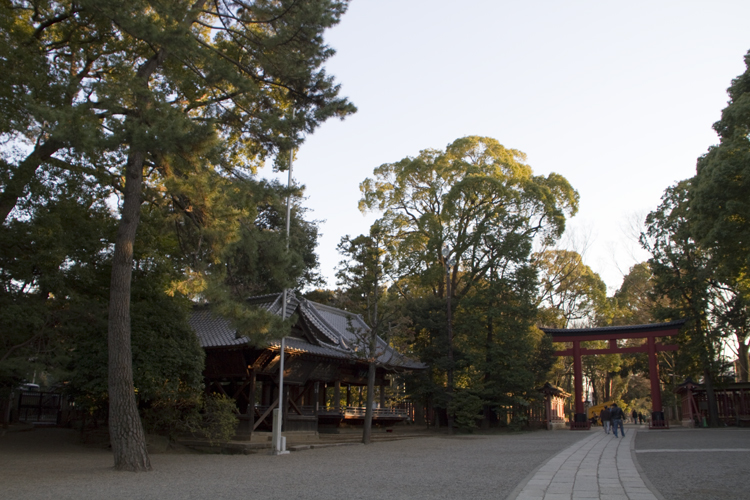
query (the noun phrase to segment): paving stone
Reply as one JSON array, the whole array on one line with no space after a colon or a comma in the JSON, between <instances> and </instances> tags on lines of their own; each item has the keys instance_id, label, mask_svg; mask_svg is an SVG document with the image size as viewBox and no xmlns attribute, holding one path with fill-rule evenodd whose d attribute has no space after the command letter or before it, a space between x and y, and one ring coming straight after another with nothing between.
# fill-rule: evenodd
<instances>
[{"instance_id":1,"label":"paving stone","mask_svg":"<svg viewBox=\"0 0 750 500\"><path fill-rule=\"evenodd\" d=\"M572 500L571 494L550 493L546 493L544 497L544 500Z\"/></svg>"},{"instance_id":2,"label":"paving stone","mask_svg":"<svg viewBox=\"0 0 750 500\"><path fill-rule=\"evenodd\" d=\"M516 500L544 500L544 492L539 492L535 491L531 492L522 491L516 498Z\"/></svg>"},{"instance_id":3,"label":"paving stone","mask_svg":"<svg viewBox=\"0 0 750 500\"><path fill-rule=\"evenodd\" d=\"M656 500L655 496L646 486L636 468L630 454L633 443L633 434L629 433L623 438L614 439L604 434L594 434L580 442L561 452L550 460L529 480L515 500L539 498L541 485L545 487L543 500L564 500L571 499L591 500L596 498L608 500Z\"/></svg>"},{"instance_id":4,"label":"paving stone","mask_svg":"<svg viewBox=\"0 0 750 500\"><path fill-rule=\"evenodd\" d=\"M582 483L576 482L574 486L574 491L589 490L597 490L598 492L599 487L598 483L594 481L595 482L586 482Z\"/></svg>"}]
</instances>

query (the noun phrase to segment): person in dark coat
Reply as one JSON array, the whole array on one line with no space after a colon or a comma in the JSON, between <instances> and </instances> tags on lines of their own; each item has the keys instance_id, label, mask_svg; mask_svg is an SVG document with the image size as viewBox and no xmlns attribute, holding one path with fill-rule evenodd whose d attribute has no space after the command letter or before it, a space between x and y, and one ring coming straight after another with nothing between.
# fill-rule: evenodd
<instances>
[{"instance_id":1,"label":"person in dark coat","mask_svg":"<svg viewBox=\"0 0 750 500\"><path fill-rule=\"evenodd\" d=\"M638 423L638 414L636 410L634 409L633 408L631 415L634 424Z\"/></svg>"},{"instance_id":2,"label":"person in dark coat","mask_svg":"<svg viewBox=\"0 0 750 500\"><path fill-rule=\"evenodd\" d=\"M617 430L619 426L623 438L625 436L623 424L623 421L625 417L624 413L620 407L614 402L611 409L611 418L613 429L614 437L618 438Z\"/></svg>"}]
</instances>

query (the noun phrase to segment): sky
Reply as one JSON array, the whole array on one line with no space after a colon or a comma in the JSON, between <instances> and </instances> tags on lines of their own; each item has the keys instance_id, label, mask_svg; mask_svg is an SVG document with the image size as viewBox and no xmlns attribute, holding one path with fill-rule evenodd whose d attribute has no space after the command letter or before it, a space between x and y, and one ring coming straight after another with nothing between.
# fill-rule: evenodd
<instances>
[{"instance_id":1,"label":"sky","mask_svg":"<svg viewBox=\"0 0 750 500\"><path fill-rule=\"evenodd\" d=\"M472 135L493 137L506 147L524 151L535 174L561 173L581 195L579 213L569 221L561 246L582 252L586 263L603 278L611 295L631 266L649 257L637 244L637 234L647 213L656 208L666 187L694 175L696 159L719 140L711 125L719 119L728 99L726 91L733 79L745 71L744 56L750 48L750 1L533 1L353 0L338 26L326 32L325 41L337 52L324 66L341 86L341 93L358 106L358 112L342 121L331 119L314 132L297 152L293 173L295 181L306 186L308 216L321 221L318 250L321 274L335 287L335 269L341 258L335 248L343 236L365 234L379 214L363 214L358 210L359 184L381 164L395 162L428 148L443 149L457 138Z\"/></svg>"}]
</instances>

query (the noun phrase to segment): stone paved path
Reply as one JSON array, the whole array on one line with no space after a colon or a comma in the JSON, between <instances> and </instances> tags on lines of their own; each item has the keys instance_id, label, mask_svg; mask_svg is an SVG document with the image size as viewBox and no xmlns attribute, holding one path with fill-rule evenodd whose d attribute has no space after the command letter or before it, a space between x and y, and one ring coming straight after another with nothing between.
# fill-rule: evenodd
<instances>
[{"instance_id":1,"label":"stone paved path","mask_svg":"<svg viewBox=\"0 0 750 500\"><path fill-rule=\"evenodd\" d=\"M637 470L631 454L636 431L629 428L625 438L614 438L612 434L606 434L602 431L592 431L592 435L570 446L546 462L510 500L582 500L591 499L614 500L657 500L657 496L647 487Z\"/></svg>"}]
</instances>

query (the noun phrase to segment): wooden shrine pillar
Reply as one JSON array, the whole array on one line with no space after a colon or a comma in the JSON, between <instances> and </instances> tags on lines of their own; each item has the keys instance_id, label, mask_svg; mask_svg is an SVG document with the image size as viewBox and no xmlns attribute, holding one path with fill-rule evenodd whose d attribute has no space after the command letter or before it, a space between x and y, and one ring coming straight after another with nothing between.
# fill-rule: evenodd
<instances>
[{"instance_id":1,"label":"wooden shrine pillar","mask_svg":"<svg viewBox=\"0 0 750 500\"><path fill-rule=\"evenodd\" d=\"M327 383L323 383L322 385L322 389L319 394L319 406L326 410L327 407L328 389L328 385Z\"/></svg>"},{"instance_id":2,"label":"wooden shrine pillar","mask_svg":"<svg viewBox=\"0 0 750 500\"><path fill-rule=\"evenodd\" d=\"M254 427L255 410L256 402L256 389L257 375L254 369L250 371L250 376L248 392L248 405L246 413L248 421L249 428L251 434Z\"/></svg>"},{"instance_id":3,"label":"wooden shrine pillar","mask_svg":"<svg viewBox=\"0 0 750 500\"><path fill-rule=\"evenodd\" d=\"M580 341L573 341L574 371L574 382L575 404L575 408L576 418L581 418L577 416L582 414L585 422L585 411L583 393L582 356L581 354Z\"/></svg>"},{"instance_id":4,"label":"wooden shrine pillar","mask_svg":"<svg viewBox=\"0 0 750 500\"><path fill-rule=\"evenodd\" d=\"M552 408L552 397L551 393L547 392L544 397L545 417L548 431L553 429L552 424L553 417Z\"/></svg>"},{"instance_id":5,"label":"wooden shrine pillar","mask_svg":"<svg viewBox=\"0 0 750 500\"><path fill-rule=\"evenodd\" d=\"M649 369L651 390L652 406L653 412L661 412L662 410L661 392L660 387L658 361L656 350L655 337L651 336L648 339L648 347Z\"/></svg>"},{"instance_id":6,"label":"wooden shrine pillar","mask_svg":"<svg viewBox=\"0 0 750 500\"><path fill-rule=\"evenodd\" d=\"M333 395L334 408L336 411L340 411L340 381L336 380L334 387L334 397Z\"/></svg>"},{"instance_id":7,"label":"wooden shrine pillar","mask_svg":"<svg viewBox=\"0 0 750 500\"><path fill-rule=\"evenodd\" d=\"M347 384L346 402L346 406L349 407L351 406L351 384Z\"/></svg>"},{"instance_id":8,"label":"wooden shrine pillar","mask_svg":"<svg viewBox=\"0 0 750 500\"><path fill-rule=\"evenodd\" d=\"M319 382L315 381L313 385L313 390L314 412L317 417L319 411L320 405Z\"/></svg>"}]
</instances>

